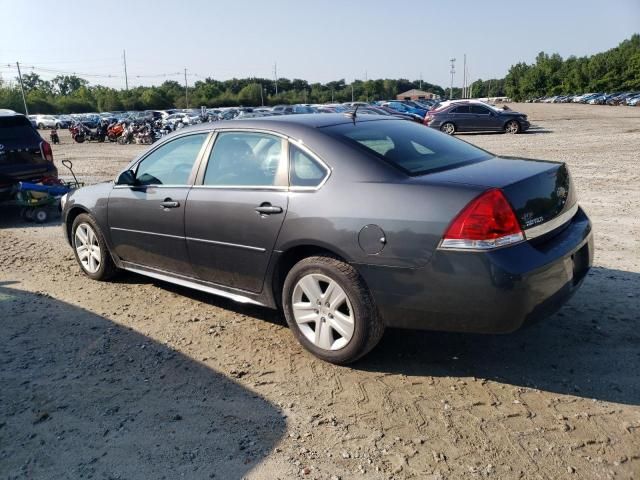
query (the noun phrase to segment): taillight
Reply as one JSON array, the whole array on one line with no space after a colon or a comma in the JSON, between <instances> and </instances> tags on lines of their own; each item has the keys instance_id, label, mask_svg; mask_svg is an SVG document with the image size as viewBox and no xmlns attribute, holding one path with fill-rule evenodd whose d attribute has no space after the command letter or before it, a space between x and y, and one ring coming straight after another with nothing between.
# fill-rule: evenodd
<instances>
[{"instance_id":1,"label":"taillight","mask_svg":"<svg viewBox=\"0 0 640 480\"><path fill-rule=\"evenodd\" d=\"M44 159L48 161L53 162L53 155L51 145L46 141L42 141L40 144L40 148L43 159Z\"/></svg>"},{"instance_id":2,"label":"taillight","mask_svg":"<svg viewBox=\"0 0 640 480\"><path fill-rule=\"evenodd\" d=\"M485 192L470 202L457 216L449 226L440 244L440 248L451 249L487 250L524 241L524 235L513 210L500 189L493 189Z\"/></svg>"}]
</instances>

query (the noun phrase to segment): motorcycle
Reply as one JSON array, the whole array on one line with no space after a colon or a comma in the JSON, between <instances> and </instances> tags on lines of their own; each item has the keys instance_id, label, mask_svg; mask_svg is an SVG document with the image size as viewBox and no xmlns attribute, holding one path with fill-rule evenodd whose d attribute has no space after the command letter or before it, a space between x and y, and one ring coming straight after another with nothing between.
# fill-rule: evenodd
<instances>
[{"instance_id":1,"label":"motorcycle","mask_svg":"<svg viewBox=\"0 0 640 480\"><path fill-rule=\"evenodd\" d=\"M104 142L105 137L102 131L100 126L95 130L91 129L85 125L83 123L79 122L70 127L69 130L74 141L78 143L82 143L86 140L93 141Z\"/></svg>"},{"instance_id":2,"label":"motorcycle","mask_svg":"<svg viewBox=\"0 0 640 480\"><path fill-rule=\"evenodd\" d=\"M107 131L107 136L110 142L116 142L117 140L122 134L125 129L125 125L121 123L113 123L108 126Z\"/></svg>"}]
</instances>

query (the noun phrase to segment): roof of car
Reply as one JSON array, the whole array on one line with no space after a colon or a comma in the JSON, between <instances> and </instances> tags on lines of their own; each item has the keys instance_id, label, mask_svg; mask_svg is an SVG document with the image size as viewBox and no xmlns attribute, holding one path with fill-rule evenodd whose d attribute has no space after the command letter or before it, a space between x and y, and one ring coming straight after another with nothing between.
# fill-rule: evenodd
<instances>
[{"instance_id":1,"label":"roof of car","mask_svg":"<svg viewBox=\"0 0 640 480\"><path fill-rule=\"evenodd\" d=\"M205 123L198 124L187 128L194 130L227 129L232 128L250 128L261 129L259 128L271 129L275 127L279 129L285 129L289 127L297 128L301 127L314 128L321 128L340 124L353 123L354 119L349 115L343 113L337 114L328 113L330 114L304 114L276 116L229 120L223 122ZM391 116L371 115L363 115L361 116L356 116L356 122L383 121L399 120Z\"/></svg>"},{"instance_id":2,"label":"roof of car","mask_svg":"<svg viewBox=\"0 0 640 480\"><path fill-rule=\"evenodd\" d=\"M0 109L0 116L8 116L23 115L21 114L9 109Z\"/></svg>"}]
</instances>

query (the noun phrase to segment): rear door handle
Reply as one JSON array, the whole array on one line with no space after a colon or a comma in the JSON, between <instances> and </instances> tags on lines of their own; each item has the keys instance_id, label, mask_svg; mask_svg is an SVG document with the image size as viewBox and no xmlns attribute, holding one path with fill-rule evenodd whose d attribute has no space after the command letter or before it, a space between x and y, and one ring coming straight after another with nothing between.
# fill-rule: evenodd
<instances>
[{"instance_id":1,"label":"rear door handle","mask_svg":"<svg viewBox=\"0 0 640 480\"><path fill-rule=\"evenodd\" d=\"M167 198L162 202L160 203L161 207L165 209L172 208L176 208L180 206L180 203L169 198Z\"/></svg>"},{"instance_id":2,"label":"rear door handle","mask_svg":"<svg viewBox=\"0 0 640 480\"><path fill-rule=\"evenodd\" d=\"M269 203L264 203L257 207L256 206L255 211L263 215L278 214L283 212L283 211L282 207L277 206L273 206Z\"/></svg>"}]
</instances>

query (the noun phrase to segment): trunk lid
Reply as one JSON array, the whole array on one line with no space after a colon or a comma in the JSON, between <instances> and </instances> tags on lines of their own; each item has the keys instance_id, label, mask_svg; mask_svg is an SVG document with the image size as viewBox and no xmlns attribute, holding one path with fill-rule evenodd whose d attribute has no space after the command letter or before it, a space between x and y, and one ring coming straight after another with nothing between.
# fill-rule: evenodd
<instances>
[{"instance_id":1,"label":"trunk lid","mask_svg":"<svg viewBox=\"0 0 640 480\"><path fill-rule=\"evenodd\" d=\"M489 188L500 188L513 208L523 231L545 223L572 209L577 201L574 187L566 164L555 162L507 157L493 157L486 160L440 172L430 174L422 177L430 181L465 184Z\"/></svg>"}]
</instances>

